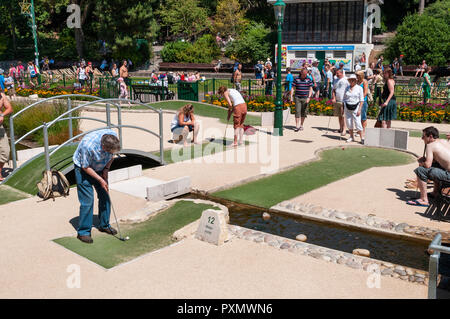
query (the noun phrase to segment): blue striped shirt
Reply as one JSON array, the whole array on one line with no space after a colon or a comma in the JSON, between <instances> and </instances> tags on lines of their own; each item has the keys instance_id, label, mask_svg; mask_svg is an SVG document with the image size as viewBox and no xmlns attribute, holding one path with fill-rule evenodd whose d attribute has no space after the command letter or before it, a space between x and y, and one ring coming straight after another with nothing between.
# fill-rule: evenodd
<instances>
[{"instance_id":1,"label":"blue striped shirt","mask_svg":"<svg viewBox=\"0 0 450 319\"><path fill-rule=\"evenodd\" d=\"M103 136L107 134L117 136L115 132L109 129L102 129L104 130L95 131L90 133L85 136L79 144L73 156L73 161L75 165L82 168L86 168L91 167L94 171L99 172L103 171L106 165L113 157L113 155L107 152L102 149L101 140Z\"/></svg>"},{"instance_id":2,"label":"blue striped shirt","mask_svg":"<svg viewBox=\"0 0 450 319\"><path fill-rule=\"evenodd\" d=\"M299 77L296 77L294 81L294 85L296 89L295 92L295 96L301 98L308 98L310 90L310 88L314 86L312 81L307 77L304 80Z\"/></svg>"}]
</instances>

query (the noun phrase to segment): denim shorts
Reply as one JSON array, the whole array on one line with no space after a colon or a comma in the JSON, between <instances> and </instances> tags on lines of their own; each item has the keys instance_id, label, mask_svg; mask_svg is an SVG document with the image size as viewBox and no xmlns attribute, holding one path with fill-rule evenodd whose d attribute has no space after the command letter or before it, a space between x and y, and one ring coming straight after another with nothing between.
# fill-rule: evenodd
<instances>
[{"instance_id":1,"label":"denim shorts","mask_svg":"<svg viewBox=\"0 0 450 319\"><path fill-rule=\"evenodd\" d=\"M172 128L171 129L172 134L175 130L183 130L184 128L184 126L176 125L178 126L176 126ZM187 125L189 129L189 132L192 132L194 128L193 129L193 125Z\"/></svg>"},{"instance_id":2,"label":"denim shorts","mask_svg":"<svg viewBox=\"0 0 450 319\"><path fill-rule=\"evenodd\" d=\"M361 112L361 121L366 121L367 119L368 103L366 100L363 104Z\"/></svg>"}]
</instances>

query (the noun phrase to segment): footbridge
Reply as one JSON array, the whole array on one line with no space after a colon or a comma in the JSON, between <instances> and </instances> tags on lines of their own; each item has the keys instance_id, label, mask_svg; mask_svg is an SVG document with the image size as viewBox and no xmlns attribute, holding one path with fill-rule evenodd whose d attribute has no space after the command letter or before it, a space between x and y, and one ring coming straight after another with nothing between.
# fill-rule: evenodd
<instances>
[{"instance_id":1,"label":"footbridge","mask_svg":"<svg viewBox=\"0 0 450 319\"><path fill-rule=\"evenodd\" d=\"M138 101L117 98L105 99L94 96L73 94L52 97L35 102L11 115L9 121L9 133L11 141L11 153L13 169L4 181L4 183L32 194L35 190L35 184L41 179L43 170L57 169L68 175L73 169L72 155L78 143L86 134L108 128L116 131L121 142L121 151L115 154L120 158L132 158L134 162L151 163L158 165L165 165L163 145L163 111ZM17 136L16 124L19 117L26 112L36 111L36 108L46 104L53 104L57 107L67 109L51 120L44 123L37 123L36 127L21 136ZM124 123L122 116L122 104L131 105L141 105L159 115L159 128L152 130L148 128ZM17 158L17 145L33 135L42 133L44 150L19 166ZM148 138L149 144L149 149L157 149L154 144L158 144L159 152L151 152L147 150L136 149L129 145L123 145L124 128L141 131L152 138ZM67 122L68 140L55 147L50 147L49 138L49 131L62 122ZM96 128L82 132L74 130L73 122L78 120L94 121L103 124ZM80 111L84 108L96 106L100 110L104 109L104 118L98 118L82 116Z\"/></svg>"}]
</instances>

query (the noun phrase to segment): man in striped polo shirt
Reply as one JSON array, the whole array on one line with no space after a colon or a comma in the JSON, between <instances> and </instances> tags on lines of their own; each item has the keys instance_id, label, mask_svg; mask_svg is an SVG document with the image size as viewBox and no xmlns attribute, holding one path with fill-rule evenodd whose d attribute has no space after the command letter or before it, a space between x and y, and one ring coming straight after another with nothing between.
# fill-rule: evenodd
<instances>
[{"instance_id":1,"label":"man in striped polo shirt","mask_svg":"<svg viewBox=\"0 0 450 319\"><path fill-rule=\"evenodd\" d=\"M295 132L297 132L304 129L303 125L307 115L307 109L310 99L313 94L313 89L314 83L307 77L308 71L305 67L301 71L299 76L294 80L295 92L295 98L296 112L295 116L296 122L296 127Z\"/></svg>"}]
</instances>

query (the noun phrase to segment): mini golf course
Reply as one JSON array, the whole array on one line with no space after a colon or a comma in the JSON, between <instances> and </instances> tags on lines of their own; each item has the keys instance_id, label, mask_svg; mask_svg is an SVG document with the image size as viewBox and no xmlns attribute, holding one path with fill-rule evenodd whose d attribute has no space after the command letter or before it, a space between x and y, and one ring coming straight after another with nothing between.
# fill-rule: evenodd
<instances>
[{"instance_id":1,"label":"mini golf course","mask_svg":"<svg viewBox=\"0 0 450 319\"><path fill-rule=\"evenodd\" d=\"M0 205L19 200L24 199L28 197L27 194L25 194L13 188L4 185L0 185L0 195L1 193L0 200Z\"/></svg>"},{"instance_id":2,"label":"mini golf course","mask_svg":"<svg viewBox=\"0 0 450 319\"><path fill-rule=\"evenodd\" d=\"M150 103L151 106L159 109L160 108L164 110L178 111L182 107L190 102L194 107L194 114L200 116L206 117L215 118L219 119L221 123L227 123L227 118L228 110L225 108L219 107L209 104L203 103L199 103L188 101L164 101L162 102ZM261 119L259 116L251 115L246 115L245 125L260 126L261 124ZM135 109L149 109L141 105L137 105L132 107ZM230 122L231 124L232 120L231 118Z\"/></svg>"},{"instance_id":3,"label":"mini golf course","mask_svg":"<svg viewBox=\"0 0 450 319\"><path fill-rule=\"evenodd\" d=\"M352 147L344 147L324 151L320 153L320 159L271 176L230 189L217 192L211 195L240 203L249 204L265 208L269 208L285 200L291 199L318 188L333 182L361 172L367 169L374 167L405 165L413 162L416 159L411 155L399 151L374 148ZM364 187L364 185L352 185L352 187Z\"/></svg>"},{"instance_id":4,"label":"mini golf course","mask_svg":"<svg viewBox=\"0 0 450 319\"><path fill-rule=\"evenodd\" d=\"M144 222L136 224L128 225L122 224L120 228L123 236L130 236L129 240L124 242L115 237L101 233L93 234L94 244L87 244L83 243L75 237L65 237L53 240L58 244L108 269L142 255L160 249L176 242L171 238L174 232L200 218L203 211L207 209L214 209L213 205L201 204L196 204L191 201L179 201L175 205ZM112 227L117 228L116 224L112 224Z\"/></svg>"}]
</instances>

